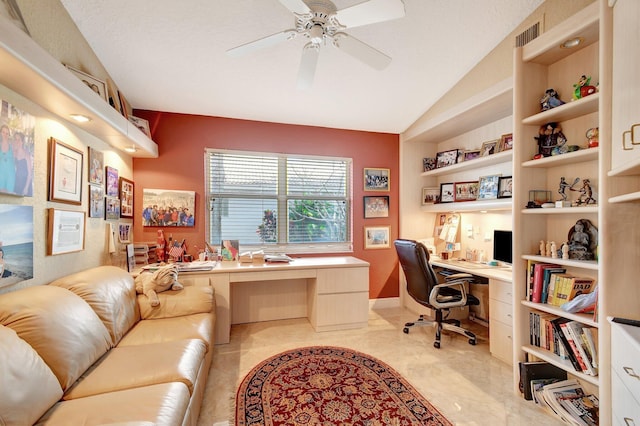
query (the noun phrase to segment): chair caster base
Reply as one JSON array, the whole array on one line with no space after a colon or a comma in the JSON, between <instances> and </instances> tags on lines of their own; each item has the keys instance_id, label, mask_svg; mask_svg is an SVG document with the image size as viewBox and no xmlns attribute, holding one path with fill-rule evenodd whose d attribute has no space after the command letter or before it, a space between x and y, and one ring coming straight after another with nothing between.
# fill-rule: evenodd
<instances>
[{"instance_id":1,"label":"chair caster base","mask_svg":"<svg viewBox=\"0 0 640 426\"><path fill-rule=\"evenodd\" d=\"M469 339L468 343L471 345L475 346L476 344L476 339Z\"/></svg>"},{"instance_id":2,"label":"chair caster base","mask_svg":"<svg viewBox=\"0 0 640 426\"><path fill-rule=\"evenodd\" d=\"M440 343L439 341L435 341L433 345L435 348L439 349L440 347Z\"/></svg>"},{"instance_id":3,"label":"chair caster base","mask_svg":"<svg viewBox=\"0 0 640 426\"><path fill-rule=\"evenodd\" d=\"M406 334L410 333L409 332L409 328L408 327L404 327L406 328L403 328L403 332Z\"/></svg>"}]
</instances>

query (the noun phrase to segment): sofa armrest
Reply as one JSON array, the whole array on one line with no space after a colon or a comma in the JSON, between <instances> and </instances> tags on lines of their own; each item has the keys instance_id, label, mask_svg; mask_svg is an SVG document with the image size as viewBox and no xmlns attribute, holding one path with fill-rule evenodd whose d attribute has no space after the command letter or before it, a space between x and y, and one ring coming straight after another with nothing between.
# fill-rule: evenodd
<instances>
[{"instance_id":1,"label":"sofa armrest","mask_svg":"<svg viewBox=\"0 0 640 426\"><path fill-rule=\"evenodd\" d=\"M137 295L137 302L139 306L142 319L156 319L176 317L202 313L211 313L214 309L214 292L212 287L192 285L190 286L185 286L183 290L174 291L170 290L163 292L157 294L160 301L160 305L155 307L151 306L148 297L143 294Z\"/></svg>"}]
</instances>

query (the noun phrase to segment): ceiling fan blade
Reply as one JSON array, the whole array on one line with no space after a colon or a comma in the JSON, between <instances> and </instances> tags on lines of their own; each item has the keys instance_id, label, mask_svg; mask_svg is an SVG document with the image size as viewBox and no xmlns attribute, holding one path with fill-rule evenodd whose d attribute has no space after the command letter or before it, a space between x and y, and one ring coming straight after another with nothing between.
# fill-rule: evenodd
<instances>
[{"instance_id":1,"label":"ceiling fan blade","mask_svg":"<svg viewBox=\"0 0 640 426\"><path fill-rule=\"evenodd\" d=\"M388 56L363 42L355 38L344 33L339 33L334 36L334 45L359 60L377 70L381 70L387 67L393 59Z\"/></svg>"},{"instance_id":2,"label":"ceiling fan blade","mask_svg":"<svg viewBox=\"0 0 640 426\"><path fill-rule=\"evenodd\" d=\"M300 89L306 89L310 88L313 82L320 50L319 46L310 42L304 46L299 70L298 75L297 87Z\"/></svg>"},{"instance_id":3,"label":"ceiling fan blade","mask_svg":"<svg viewBox=\"0 0 640 426\"><path fill-rule=\"evenodd\" d=\"M282 4L289 10L294 13L302 14L306 14L311 12L308 6L301 0L279 0L281 4Z\"/></svg>"},{"instance_id":4,"label":"ceiling fan blade","mask_svg":"<svg viewBox=\"0 0 640 426\"><path fill-rule=\"evenodd\" d=\"M236 57L264 48L273 46L281 42L293 39L297 34L295 30L286 30L257 40L249 42L239 46L230 49L225 52L229 55Z\"/></svg>"},{"instance_id":5,"label":"ceiling fan blade","mask_svg":"<svg viewBox=\"0 0 640 426\"><path fill-rule=\"evenodd\" d=\"M402 0L369 0L338 11L336 15L339 22L348 28L351 28L375 23L400 18L405 16L405 8Z\"/></svg>"}]
</instances>

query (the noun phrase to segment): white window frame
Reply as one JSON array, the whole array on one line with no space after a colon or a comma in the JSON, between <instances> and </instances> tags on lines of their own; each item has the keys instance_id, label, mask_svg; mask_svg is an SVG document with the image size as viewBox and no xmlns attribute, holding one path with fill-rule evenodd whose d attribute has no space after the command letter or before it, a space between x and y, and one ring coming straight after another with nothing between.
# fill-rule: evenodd
<instances>
[{"instance_id":1,"label":"white window frame","mask_svg":"<svg viewBox=\"0 0 640 426\"><path fill-rule=\"evenodd\" d=\"M346 222L346 229L347 241L343 242L319 243L290 243L282 242L275 244L244 244L240 241L240 252L262 250L266 253L311 254L353 253L353 158L295 154L221 149L206 148L204 156L206 204L205 208L206 216L206 240L214 247L220 247L220 241L211 241L211 213L214 196L210 187L211 180L209 159L211 154L216 153L243 155L270 156L281 158L304 158L335 161L344 161L347 165L346 177L347 181L347 193L345 198L347 215ZM278 212L285 212L284 217L287 218L287 201L295 199L306 199L310 197L286 196L286 170L283 166L284 162L279 162L278 173ZM278 237L286 236L288 220L278 220ZM314 196L313 199L322 199L322 196ZM336 197L326 197L331 200Z\"/></svg>"}]
</instances>

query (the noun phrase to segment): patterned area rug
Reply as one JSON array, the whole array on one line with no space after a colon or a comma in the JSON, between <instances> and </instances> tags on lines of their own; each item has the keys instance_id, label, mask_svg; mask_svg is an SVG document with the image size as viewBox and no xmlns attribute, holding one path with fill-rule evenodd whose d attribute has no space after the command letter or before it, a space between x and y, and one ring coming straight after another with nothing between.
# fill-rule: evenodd
<instances>
[{"instance_id":1,"label":"patterned area rug","mask_svg":"<svg viewBox=\"0 0 640 426\"><path fill-rule=\"evenodd\" d=\"M317 346L301 348L281 353L262 362L251 370L241 383L236 396L236 425L389 425L399 426L410 425L453 425L448 420L395 371L384 363L368 355L348 349L336 347Z\"/></svg>"}]
</instances>

